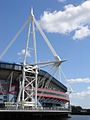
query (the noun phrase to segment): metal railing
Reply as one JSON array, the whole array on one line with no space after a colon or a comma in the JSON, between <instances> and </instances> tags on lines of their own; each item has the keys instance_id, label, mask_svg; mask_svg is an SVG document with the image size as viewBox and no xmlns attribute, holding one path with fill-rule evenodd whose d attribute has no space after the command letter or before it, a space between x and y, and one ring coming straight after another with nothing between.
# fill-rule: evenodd
<instances>
[{"instance_id":1,"label":"metal railing","mask_svg":"<svg viewBox=\"0 0 90 120\"><path fill-rule=\"evenodd\" d=\"M32 112L35 111L40 111L38 112L42 111L40 112L46 111L50 111L48 112L52 111L50 112L55 111L60 111L65 112L63 111L68 112L70 112L70 108L58 107L42 107L44 108L38 107L37 109L34 107L24 107L24 110L20 105L17 110L16 108L16 105L5 105L7 106L2 106L4 107L0 108L0 112L2 110L8 110L6 111L11 110L9 111L16 110L14 111L18 110L25 111L27 110Z\"/></svg>"}]
</instances>

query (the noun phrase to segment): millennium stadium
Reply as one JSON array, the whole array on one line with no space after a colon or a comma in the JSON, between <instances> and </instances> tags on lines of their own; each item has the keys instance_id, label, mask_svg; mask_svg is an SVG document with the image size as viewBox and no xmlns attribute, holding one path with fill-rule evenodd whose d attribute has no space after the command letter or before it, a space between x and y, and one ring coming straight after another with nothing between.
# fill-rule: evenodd
<instances>
[{"instance_id":1,"label":"millennium stadium","mask_svg":"<svg viewBox=\"0 0 90 120\"><path fill-rule=\"evenodd\" d=\"M26 111L33 113L33 114L39 112L43 112L43 113L47 112L47 114L52 112L59 113L67 114L71 111L69 95L68 88L57 79L54 75L49 72L50 71L52 70L54 74L60 69L60 65L66 60L61 60L61 59L58 55L48 39L37 21L36 20L33 13L33 9L31 9L31 11L30 15L28 19L14 37L6 47L0 55L0 111ZM29 26L28 28L28 32L26 42L24 57L23 62L14 63L12 62L3 62L2 57L6 54L8 50L13 44L27 25ZM41 58L40 57L38 61L37 58L37 48L35 31L36 27L40 34L44 40L51 52L54 58L54 60L38 62ZM27 62L27 52L29 48L30 35L33 39L33 50L34 50L33 54L33 58L34 58L32 63ZM48 72L44 67L47 67L50 66L52 66L51 67ZM44 56L46 55L47 57L47 55L44 51Z\"/></svg>"},{"instance_id":2,"label":"millennium stadium","mask_svg":"<svg viewBox=\"0 0 90 120\"><path fill-rule=\"evenodd\" d=\"M43 108L50 109L64 109L69 109L69 96L65 93L67 92L67 88L61 83L48 73L42 70L39 70L38 76L38 80L37 97L38 102ZM14 62L14 64L2 62L0 62L0 104L1 104L0 108L8 109L10 106L14 106L16 105L20 90L20 89L22 78L23 74L22 76L23 67L22 65L16 64ZM26 92L25 97L27 96L27 91L28 93L32 91L33 95L32 96L33 99L35 99L35 86L33 86L33 90L29 91L30 87L27 86L26 88ZM28 79L30 79L34 77L33 72L32 74L27 72L26 71L27 76L33 76ZM29 106L29 102L26 106L27 107L31 108L31 107L33 103ZM47 84L49 80L50 80L49 86L48 84ZM28 101L31 101L30 97ZM48 85L47 86L47 87L44 86ZM34 82L33 85L35 84Z\"/></svg>"}]
</instances>

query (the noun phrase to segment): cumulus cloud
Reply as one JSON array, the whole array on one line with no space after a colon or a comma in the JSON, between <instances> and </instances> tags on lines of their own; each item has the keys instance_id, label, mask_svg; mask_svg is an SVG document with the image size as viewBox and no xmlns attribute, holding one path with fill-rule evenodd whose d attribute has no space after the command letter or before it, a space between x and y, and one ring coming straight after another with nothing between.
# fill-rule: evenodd
<instances>
[{"instance_id":1,"label":"cumulus cloud","mask_svg":"<svg viewBox=\"0 0 90 120\"><path fill-rule=\"evenodd\" d=\"M89 30L88 26L84 26L86 27L82 27L81 29L75 31L75 36L74 34L73 39L84 39L82 38L86 37L90 35L90 28Z\"/></svg>"},{"instance_id":2,"label":"cumulus cloud","mask_svg":"<svg viewBox=\"0 0 90 120\"><path fill-rule=\"evenodd\" d=\"M63 11L59 10L61 11L48 12L50 11L44 11L44 13L42 17L41 15L40 22L40 23L43 29L44 29L48 32L55 33L59 33L64 34L69 33L73 31L75 32L74 36L72 37L75 39L82 39L84 37L90 36L90 31L89 27L90 23L90 0L86 0L88 1L84 1L81 5L76 6L72 4L71 4L65 6ZM81 33L83 33L83 34L81 37Z\"/></svg>"},{"instance_id":3,"label":"cumulus cloud","mask_svg":"<svg viewBox=\"0 0 90 120\"><path fill-rule=\"evenodd\" d=\"M90 90L90 86L88 86L87 89Z\"/></svg>"},{"instance_id":4,"label":"cumulus cloud","mask_svg":"<svg viewBox=\"0 0 90 120\"><path fill-rule=\"evenodd\" d=\"M87 98L89 97L90 99L90 89L86 91L77 92L75 93L71 93L70 97L72 98L76 97L74 98L82 98L80 99L88 97Z\"/></svg>"},{"instance_id":5,"label":"cumulus cloud","mask_svg":"<svg viewBox=\"0 0 90 120\"><path fill-rule=\"evenodd\" d=\"M84 90L80 92L74 92L70 94L70 98L71 104L83 106L81 107L86 108L90 108L90 88L89 90L85 89L87 90Z\"/></svg>"},{"instance_id":6,"label":"cumulus cloud","mask_svg":"<svg viewBox=\"0 0 90 120\"><path fill-rule=\"evenodd\" d=\"M25 49L23 49L17 54L20 55L25 55ZM28 49L26 53L27 57L30 57L30 50Z\"/></svg>"},{"instance_id":7,"label":"cumulus cloud","mask_svg":"<svg viewBox=\"0 0 90 120\"><path fill-rule=\"evenodd\" d=\"M66 1L67 0L57 0L57 1L62 3Z\"/></svg>"},{"instance_id":8,"label":"cumulus cloud","mask_svg":"<svg viewBox=\"0 0 90 120\"><path fill-rule=\"evenodd\" d=\"M74 84L81 83L90 83L90 78L78 78L74 79L69 79L66 81L70 84Z\"/></svg>"}]
</instances>

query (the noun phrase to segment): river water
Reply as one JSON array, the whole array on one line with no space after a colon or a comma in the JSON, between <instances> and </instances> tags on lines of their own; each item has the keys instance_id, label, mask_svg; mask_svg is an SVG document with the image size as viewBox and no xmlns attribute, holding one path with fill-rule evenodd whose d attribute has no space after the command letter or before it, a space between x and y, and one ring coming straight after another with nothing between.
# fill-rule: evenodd
<instances>
[{"instance_id":1,"label":"river water","mask_svg":"<svg viewBox=\"0 0 90 120\"><path fill-rule=\"evenodd\" d=\"M70 115L70 118L61 118L57 120L90 120L90 115Z\"/></svg>"},{"instance_id":2,"label":"river water","mask_svg":"<svg viewBox=\"0 0 90 120\"><path fill-rule=\"evenodd\" d=\"M52 116L50 118L48 117L44 117L38 118L40 117L33 118L30 120L90 120L90 115L69 115L69 117L67 118L62 118L59 116L55 118Z\"/></svg>"},{"instance_id":3,"label":"river water","mask_svg":"<svg viewBox=\"0 0 90 120\"><path fill-rule=\"evenodd\" d=\"M69 115L69 118L65 118L57 117L59 118L50 117L52 118L46 117L48 118L43 117L45 118L41 118L31 119L34 120L90 120L90 115Z\"/></svg>"}]
</instances>

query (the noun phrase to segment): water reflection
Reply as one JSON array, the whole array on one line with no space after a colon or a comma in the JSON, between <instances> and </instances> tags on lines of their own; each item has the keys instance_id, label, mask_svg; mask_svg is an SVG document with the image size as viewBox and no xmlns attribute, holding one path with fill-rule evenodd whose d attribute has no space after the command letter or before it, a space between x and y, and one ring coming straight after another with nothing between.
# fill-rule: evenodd
<instances>
[{"instance_id":1,"label":"water reflection","mask_svg":"<svg viewBox=\"0 0 90 120\"><path fill-rule=\"evenodd\" d=\"M38 118L34 118L31 120L90 120L90 116L88 115L71 115L67 118L63 117L63 118L59 116L55 116L45 117L47 116L41 117L39 116Z\"/></svg>"}]
</instances>

